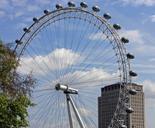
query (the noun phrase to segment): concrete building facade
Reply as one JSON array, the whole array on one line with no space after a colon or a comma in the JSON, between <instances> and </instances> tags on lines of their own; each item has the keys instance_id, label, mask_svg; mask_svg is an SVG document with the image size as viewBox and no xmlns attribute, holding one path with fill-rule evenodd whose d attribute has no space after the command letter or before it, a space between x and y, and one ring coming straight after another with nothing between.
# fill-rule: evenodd
<instances>
[{"instance_id":1,"label":"concrete building facade","mask_svg":"<svg viewBox=\"0 0 155 128\"><path fill-rule=\"evenodd\" d=\"M120 85L118 84L112 84L114 85L109 85L101 89L101 95L102 96L98 97L98 122L99 128L107 128L112 118L115 111L117 102L118 102L119 92ZM145 124L144 105L144 96L143 87L142 85L132 84L133 85L128 85L128 88L131 88L137 90L137 94L135 95L130 95L130 98L131 106L134 110L134 113L127 115L126 119L127 123L127 128L145 128Z\"/></svg>"}]
</instances>

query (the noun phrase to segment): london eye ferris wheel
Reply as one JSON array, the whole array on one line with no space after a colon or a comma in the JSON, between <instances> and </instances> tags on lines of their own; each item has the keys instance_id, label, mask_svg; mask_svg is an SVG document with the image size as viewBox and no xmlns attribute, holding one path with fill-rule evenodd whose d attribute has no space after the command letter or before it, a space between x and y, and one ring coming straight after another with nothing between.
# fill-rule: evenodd
<instances>
[{"instance_id":1,"label":"london eye ferris wheel","mask_svg":"<svg viewBox=\"0 0 155 128\"><path fill-rule=\"evenodd\" d=\"M24 33L20 39L16 41L16 45L15 50L19 59L20 67L18 68L18 72L24 75L31 72L38 82L33 90L31 99L36 105L29 109L29 116L30 128L98 128L98 112L97 99L100 93L100 88L113 83L120 83L120 88L118 102L114 113L108 128L126 128L125 121L125 117L126 113L134 112L129 103L129 94L136 94L136 91L127 89L126 85L131 83L131 78L137 75L136 73L130 70L129 60L134 58L134 56L126 51L125 44L130 41L124 37L119 37L118 32L121 28L121 26L117 24L111 24L110 21L111 17L107 12L102 15L99 15L100 9L98 6L93 6L90 10L86 2L81 2L78 7L72 2L68 2L68 7L64 7L59 4L56 5L56 9L54 11L44 10L44 15L39 18L34 17L33 22L31 26L23 29Z\"/></svg>"}]
</instances>

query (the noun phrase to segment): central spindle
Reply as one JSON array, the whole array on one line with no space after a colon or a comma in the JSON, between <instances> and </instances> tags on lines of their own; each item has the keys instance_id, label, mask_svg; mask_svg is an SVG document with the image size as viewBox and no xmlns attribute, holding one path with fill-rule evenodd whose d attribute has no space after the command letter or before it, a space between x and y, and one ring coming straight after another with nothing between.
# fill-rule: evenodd
<instances>
[{"instance_id":1,"label":"central spindle","mask_svg":"<svg viewBox=\"0 0 155 128\"><path fill-rule=\"evenodd\" d=\"M78 90L70 87L67 85L61 84L59 83L55 85L55 88L58 92L60 90L64 92L64 93L73 94L78 94Z\"/></svg>"}]
</instances>

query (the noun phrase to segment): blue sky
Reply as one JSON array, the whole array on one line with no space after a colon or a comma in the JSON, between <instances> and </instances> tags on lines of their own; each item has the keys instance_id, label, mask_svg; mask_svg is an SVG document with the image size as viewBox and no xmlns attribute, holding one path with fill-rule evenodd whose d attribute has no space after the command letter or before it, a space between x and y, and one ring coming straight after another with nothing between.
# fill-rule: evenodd
<instances>
[{"instance_id":1,"label":"blue sky","mask_svg":"<svg viewBox=\"0 0 155 128\"><path fill-rule=\"evenodd\" d=\"M146 123L148 128L154 128L155 124L154 120L155 116L155 77L154 79L155 71L155 35L154 37L155 29L155 0L85 0L91 8L94 5L99 5L101 9L100 15L106 12L110 13L112 17L111 23L118 23L122 26L122 30L119 33L120 35L128 37L131 43L126 45L129 52L133 53L137 57L132 63L131 67L137 72L139 76L135 79L133 81L144 85L144 87L146 98L145 103L146 101ZM14 42L14 40L20 37L23 33L22 28L31 24L34 16L38 17L42 15L44 9L48 9L53 10L56 3L60 3L66 6L67 4L67 0L9 0L0 0L0 37L3 41L7 43ZM78 4L79 6L79 0L74 0Z\"/></svg>"}]
</instances>

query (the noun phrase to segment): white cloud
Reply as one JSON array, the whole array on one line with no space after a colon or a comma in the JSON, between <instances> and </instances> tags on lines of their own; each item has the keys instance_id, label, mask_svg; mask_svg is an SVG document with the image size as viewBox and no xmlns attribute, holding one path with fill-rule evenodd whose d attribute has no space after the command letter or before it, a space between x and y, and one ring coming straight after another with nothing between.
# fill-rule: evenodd
<instances>
[{"instance_id":1,"label":"white cloud","mask_svg":"<svg viewBox=\"0 0 155 128\"><path fill-rule=\"evenodd\" d=\"M120 35L125 37L129 39L131 42L136 43L143 44L144 43L143 36L139 30L124 30L120 32Z\"/></svg>"},{"instance_id":2,"label":"white cloud","mask_svg":"<svg viewBox=\"0 0 155 128\"><path fill-rule=\"evenodd\" d=\"M137 69L136 70L138 73L147 74L145 75L150 74L154 75L155 73L155 65L153 63L149 63L148 65L148 63L144 61L143 63L136 63L132 66L135 66L133 67ZM148 61L150 61L149 59Z\"/></svg>"},{"instance_id":3,"label":"white cloud","mask_svg":"<svg viewBox=\"0 0 155 128\"><path fill-rule=\"evenodd\" d=\"M25 14L23 12L19 11L20 12L15 12L15 15L13 16L18 17L23 16Z\"/></svg>"},{"instance_id":4,"label":"white cloud","mask_svg":"<svg viewBox=\"0 0 155 128\"><path fill-rule=\"evenodd\" d=\"M25 13L23 10L17 10L13 12L9 12L6 17L7 18L10 20L14 20L19 17L23 16Z\"/></svg>"},{"instance_id":5,"label":"white cloud","mask_svg":"<svg viewBox=\"0 0 155 128\"><path fill-rule=\"evenodd\" d=\"M42 4L46 5L52 3L51 0L36 0L36 3Z\"/></svg>"},{"instance_id":6,"label":"white cloud","mask_svg":"<svg viewBox=\"0 0 155 128\"><path fill-rule=\"evenodd\" d=\"M155 38L151 37L148 33L145 33L137 29L133 30L121 30L119 33L120 37L124 37L128 38L131 44L129 45L131 45L130 50L137 54L142 55L143 52L143 56L146 55L151 55L155 54L155 46L153 44L153 39ZM88 39L93 40L104 40L106 39L106 35L105 35L101 33L97 33L95 34L91 34L89 37L88 35ZM149 51L147 50L145 49L149 49Z\"/></svg>"},{"instance_id":7,"label":"white cloud","mask_svg":"<svg viewBox=\"0 0 155 128\"><path fill-rule=\"evenodd\" d=\"M9 4L8 0L0 0L0 8L4 8L8 6Z\"/></svg>"},{"instance_id":8,"label":"white cloud","mask_svg":"<svg viewBox=\"0 0 155 128\"><path fill-rule=\"evenodd\" d=\"M151 62L155 62L155 58L150 58L149 61Z\"/></svg>"},{"instance_id":9,"label":"white cloud","mask_svg":"<svg viewBox=\"0 0 155 128\"><path fill-rule=\"evenodd\" d=\"M130 51L133 51L131 52L138 54L136 55L144 56L142 57L147 56L154 55L155 53L155 47L152 40L154 38L152 37L147 33L142 32L138 30L123 30L120 32L120 36L123 36L128 38L130 42Z\"/></svg>"},{"instance_id":10,"label":"white cloud","mask_svg":"<svg viewBox=\"0 0 155 128\"><path fill-rule=\"evenodd\" d=\"M122 30L120 33L120 35L125 37L129 39L130 43L128 46L129 52L130 52L135 55L137 62L132 65L134 66L132 66L135 70L141 74L146 75L154 75L155 73L154 59L150 59L153 58L154 58L155 52L155 47L152 40L153 40L154 37L151 37L149 34L142 31L135 29L137 30Z\"/></svg>"},{"instance_id":11,"label":"white cloud","mask_svg":"<svg viewBox=\"0 0 155 128\"><path fill-rule=\"evenodd\" d=\"M145 102L146 110L153 109L155 109L155 99L149 98L144 100L146 101ZM148 113L147 113L148 115L150 114Z\"/></svg>"},{"instance_id":12,"label":"white cloud","mask_svg":"<svg viewBox=\"0 0 155 128\"><path fill-rule=\"evenodd\" d=\"M155 15L151 15L153 16L150 16L151 21L154 22L155 22Z\"/></svg>"},{"instance_id":13,"label":"white cloud","mask_svg":"<svg viewBox=\"0 0 155 128\"><path fill-rule=\"evenodd\" d=\"M131 66L135 68L132 69L135 69L139 75L140 76L142 74L146 76L149 75L154 75L155 73L155 65L151 64L153 65L147 63L150 63L145 59L146 60L142 60L141 64L136 63Z\"/></svg>"},{"instance_id":14,"label":"white cloud","mask_svg":"<svg viewBox=\"0 0 155 128\"><path fill-rule=\"evenodd\" d=\"M39 9L39 7L35 5L28 5L27 8L27 10L31 12L38 11Z\"/></svg>"},{"instance_id":15,"label":"white cloud","mask_svg":"<svg viewBox=\"0 0 155 128\"><path fill-rule=\"evenodd\" d=\"M140 45L136 47L135 46L135 51L138 53L142 54L144 56L150 55L154 55L155 53L155 46L151 45L147 44L149 45L146 44L142 44L144 45Z\"/></svg>"},{"instance_id":16,"label":"white cloud","mask_svg":"<svg viewBox=\"0 0 155 128\"><path fill-rule=\"evenodd\" d=\"M155 5L155 0L119 0L119 1L124 3L125 4L129 4L138 5L142 5L151 6Z\"/></svg>"},{"instance_id":17,"label":"white cloud","mask_svg":"<svg viewBox=\"0 0 155 128\"><path fill-rule=\"evenodd\" d=\"M145 68L150 69L155 69L155 65L153 64L145 65L147 64L138 63L140 64L137 63L133 65L135 65L135 67L140 68L147 69Z\"/></svg>"},{"instance_id":18,"label":"white cloud","mask_svg":"<svg viewBox=\"0 0 155 128\"><path fill-rule=\"evenodd\" d=\"M155 110L155 82L150 80L146 80L142 83L144 87L145 101L145 112L146 110L147 123L151 123L150 119L151 121L152 119L151 120L152 117L150 116L155 114L155 112L151 110Z\"/></svg>"},{"instance_id":19,"label":"white cloud","mask_svg":"<svg viewBox=\"0 0 155 128\"><path fill-rule=\"evenodd\" d=\"M141 34L143 33L138 30L123 30L119 32L120 36L121 37L125 37L129 39L131 43L132 42L135 43L144 44L144 34ZM106 35L102 33L95 33L97 34L92 34L87 37L91 40L105 40L106 39Z\"/></svg>"},{"instance_id":20,"label":"white cloud","mask_svg":"<svg viewBox=\"0 0 155 128\"><path fill-rule=\"evenodd\" d=\"M64 76L59 78L59 79L52 82L52 85L55 85L60 82L60 83L63 82L62 84L70 84L71 87L75 87L77 88L84 87L88 87L86 86L90 87L99 85L104 84L102 85L115 83L117 81L118 83L119 77L119 72L113 73L114 74L109 73L104 70L100 68L92 68L86 71L84 71L78 70L72 73L69 73Z\"/></svg>"},{"instance_id":21,"label":"white cloud","mask_svg":"<svg viewBox=\"0 0 155 128\"><path fill-rule=\"evenodd\" d=\"M150 80L146 80L142 83L144 86L144 91L147 98L155 99L155 82L154 82Z\"/></svg>"},{"instance_id":22,"label":"white cloud","mask_svg":"<svg viewBox=\"0 0 155 128\"><path fill-rule=\"evenodd\" d=\"M19 72L25 74L29 73L31 71L36 74L39 75L44 75L46 71L48 74L50 69L51 70L63 69L67 67L75 64L79 61L80 57L81 56L77 53L75 53L72 51L67 49L61 48L63 49L56 49L52 52L47 55L43 56L43 55L33 57L35 58L25 57L21 58L20 63L21 66L18 69ZM44 71L44 72L42 71L43 69ZM41 70L40 68L41 66Z\"/></svg>"},{"instance_id":23,"label":"white cloud","mask_svg":"<svg viewBox=\"0 0 155 128\"><path fill-rule=\"evenodd\" d=\"M5 12L4 11L0 11L0 17L4 17L5 16Z\"/></svg>"},{"instance_id":24,"label":"white cloud","mask_svg":"<svg viewBox=\"0 0 155 128\"><path fill-rule=\"evenodd\" d=\"M82 107L77 110L81 111L83 114L83 116L88 116L92 115L92 112L89 110L83 107Z\"/></svg>"},{"instance_id":25,"label":"white cloud","mask_svg":"<svg viewBox=\"0 0 155 128\"><path fill-rule=\"evenodd\" d=\"M18 24L15 26L15 30L16 29L20 30L27 26L27 24L26 23L22 23L22 22Z\"/></svg>"},{"instance_id":26,"label":"white cloud","mask_svg":"<svg viewBox=\"0 0 155 128\"><path fill-rule=\"evenodd\" d=\"M105 40L106 39L106 35L102 34L104 33L99 32L99 33L89 35L88 38L88 39L93 40Z\"/></svg>"},{"instance_id":27,"label":"white cloud","mask_svg":"<svg viewBox=\"0 0 155 128\"><path fill-rule=\"evenodd\" d=\"M30 22L31 24L32 20L32 17L25 17L24 20L26 22ZM24 25L24 27L25 27L25 26Z\"/></svg>"},{"instance_id":28,"label":"white cloud","mask_svg":"<svg viewBox=\"0 0 155 128\"><path fill-rule=\"evenodd\" d=\"M21 7L26 6L27 0L11 0L13 5L13 6L17 6Z\"/></svg>"},{"instance_id":29,"label":"white cloud","mask_svg":"<svg viewBox=\"0 0 155 128\"><path fill-rule=\"evenodd\" d=\"M136 29L134 30L121 30L119 33L120 37L125 37L129 39L130 43L130 51L137 54L138 55L142 55L144 56L151 55L155 54L155 47L152 43L152 45L150 44L154 41L150 40L152 39L149 34L139 31L141 30ZM88 39L93 40L104 40L106 39L106 35L105 35L101 33L97 33L95 34L90 34L92 35L88 36ZM149 51L147 50L145 49L149 49Z\"/></svg>"}]
</instances>

